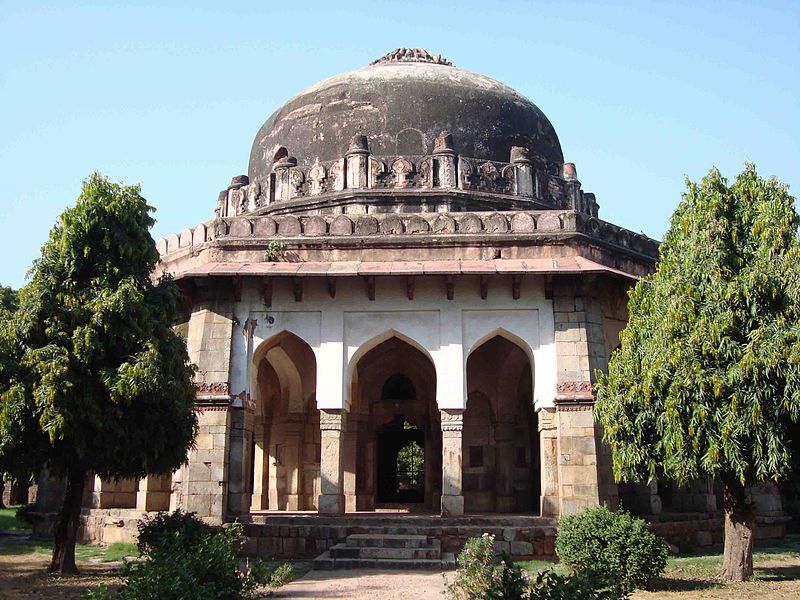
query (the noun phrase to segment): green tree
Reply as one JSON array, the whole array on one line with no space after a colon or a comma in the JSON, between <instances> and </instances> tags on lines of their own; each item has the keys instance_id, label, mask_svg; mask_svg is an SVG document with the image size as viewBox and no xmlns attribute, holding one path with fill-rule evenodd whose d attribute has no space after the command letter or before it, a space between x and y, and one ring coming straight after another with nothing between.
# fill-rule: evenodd
<instances>
[{"instance_id":1,"label":"green tree","mask_svg":"<svg viewBox=\"0 0 800 600\"><path fill-rule=\"evenodd\" d=\"M30 272L30 282L21 289L18 312L0 324L0 469L22 475L35 473L46 464L51 473L67 478L64 501L54 527L54 548L50 571L76 573L74 550L84 484L92 473L109 480L168 473L184 463L198 427L194 407L193 371L184 342L171 328L180 310L181 297L176 285L168 278L150 279L159 257L149 231L154 222L138 186L117 185L95 173L85 181L75 207L64 211Z\"/></svg>"},{"instance_id":2,"label":"green tree","mask_svg":"<svg viewBox=\"0 0 800 600\"><path fill-rule=\"evenodd\" d=\"M18 291L6 286L0 286L0 308L12 312L16 311L18 304Z\"/></svg>"},{"instance_id":3,"label":"green tree","mask_svg":"<svg viewBox=\"0 0 800 600\"><path fill-rule=\"evenodd\" d=\"M683 483L708 475L724 484L725 536L723 577L739 581L752 575L752 549L755 514L749 487L760 482L779 480L791 471L790 434L800 414L800 248L797 236L799 219L787 187L774 179L762 179L751 164L730 184L713 168L700 184L689 182L660 249L660 261L654 275L639 282L629 295L629 323L621 335L621 346L611 358L607 375L598 375L596 412L612 450L615 476L620 480L636 481L662 477Z\"/></svg>"},{"instance_id":4,"label":"green tree","mask_svg":"<svg viewBox=\"0 0 800 600\"><path fill-rule=\"evenodd\" d=\"M0 286L0 320L5 322L11 318L11 314L18 308L18 291L6 286ZM0 469L0 508L5 508L2 497L5 486L5 473Z\"/></svg>"}]
</instances>

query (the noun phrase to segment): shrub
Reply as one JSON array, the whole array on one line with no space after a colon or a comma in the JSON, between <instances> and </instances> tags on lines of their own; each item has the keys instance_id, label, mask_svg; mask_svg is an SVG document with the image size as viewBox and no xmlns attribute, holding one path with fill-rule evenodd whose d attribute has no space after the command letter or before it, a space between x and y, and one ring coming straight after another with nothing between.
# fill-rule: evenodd
<instances>
[{"instance_id":1,"label":"shrub","mask_svg":"<svg viewBox=\"0 0 800 600\"><path fill-rule=\"evenodd\" d=\"M203 539L212 533L213 529L200 519L196 517L194 513L183 513L179 508L172 513L160 512L152 516L148 515L139 521L137 528L139 532L137 546L142 556L148 553L171 538L176 543L187 548L191 548L201 543Z\"/></svg>"},{"instance_id":2,"label":"shrub","mask_svg":"<svg viewBox=\"0 0 800 600\"><path fill-rule=\"evenodd\" d=\"M666 566L667 548L663 541L654 535L644 520L633 517L625 511L612 512L605 506L586 509L579 514L563 517L559 521L556 548L559 559L574 572L593 571L610 585L618 585L627 590L645 586L655 577L663 573Z\"/></svg>"},{"instance_id":3,"label":"shrub","mask_svg":"<svg viewBox=\"0 0 800 600\"><path fill-rule=\"evenodd\" d=\"M256 583L265 585L271 588L279 588L289 583L295 579L295 571L292 563L282 563L278 564L265 562L259 559L256 559L250 564L249 575Z\"/></svg>"},{"instance_id":4,"label":"shrub","mask_svg":"<svg viewBox=\"0 0 800 600\"><path fill-rule=\"evenodd\" d=\"M547 570L538 574L532 583L530 589L530 600L623 600L629 597L626 591L618 587L609 587L607 583L591 572L580 572L569 575L562 575L551 570Z\"/></svg>"},{"instance_id":5,"label":"shrub","mask_svg":"<svg viewBox=\"0 0 800 600\"><path fill-rule=\"evenodd\" d=\"M208 599L235 600L245 597L253 590L256 584L254 580L239 570L239 560L235 553L243 537L243 528L241 524L234 524L219 532L201 534L189 544L188 538L180 532L166 533L149 546L143 561L136 563L126 563L122 573L126 581L116 597L120 600L204 600ZM192 526L188 526L191 533L198 531Z\"/></svg>"},{"instance_id":6,"label":"shrub","mask_svg":"<svg viewBox=\"0 0 800 600\"><path fill-rule=\"evenodd\" d=\"M456 600L521 600L527 598L527 581L526 574L506 556L498 559L494 554L494 535L484 534L480 537L470 538L456 559L458 567L455 581L446 587L450 597Z\"/></svg>"},{"instance_id":7,"label":"shrub","mask_svg":"<svg viewBox=\"0 0 800 600\"><path fill-rule=\"evenodd\" d=\"M255 574L242 572L236 552L243 540L243 526L237 523L222 529L213 529L190 513L175 512L170 514L162 513L142 519L139 523L139 545L143 560L125 564L121 573L125 583L114 597L103 588L86 594L85 599L104 600L111 597L121 600L235 600L251 597L259 583ZM292 574L291 565L262 571L272 581L285 583Z\"/></svg>"}]
</instances>

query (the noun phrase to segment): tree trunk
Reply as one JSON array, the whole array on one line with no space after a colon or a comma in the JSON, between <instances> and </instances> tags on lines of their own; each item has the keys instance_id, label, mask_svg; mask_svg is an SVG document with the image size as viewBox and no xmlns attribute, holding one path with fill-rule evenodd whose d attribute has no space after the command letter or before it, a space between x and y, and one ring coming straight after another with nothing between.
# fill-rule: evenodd
<instances>
[{"instance_id":1,"label":"tree trunk","mask_svg":"<svg viewBox=\"0 0 800 600\"><path fill-rule=\"evenodd\" d=\"M0 509L2 509L6 508L3 499L4 490L5 488L4 475L1 471L0 474Z\"/></svg>"},{"instance_id":2,"label":"tree trunk","mask_svg":"<svg viewBox=\"0 0 800 600\"><path fill-rule=\"evenodd\" d=\"M79 574L75 561L75 550L84 486L86 479L86 472L77 470L70 470L67 477L67 483L62 508L56 520L54 527L54 544L52 558L49 571L64 574Z\"/></svg>"},{"instance_id":3,"label":"tree trunk","mask_svg":"<svg viewBox=\"0 0 800 600\"><path fill-rule=\"evenodd\" d=\"M723 563L721 576L725 579L733 581L743 581L753 576L753 537L755 522L755 506L750 495L749 490L737 483L725 484L724 490L725 530Z\"/></svg>"}]
</instances>

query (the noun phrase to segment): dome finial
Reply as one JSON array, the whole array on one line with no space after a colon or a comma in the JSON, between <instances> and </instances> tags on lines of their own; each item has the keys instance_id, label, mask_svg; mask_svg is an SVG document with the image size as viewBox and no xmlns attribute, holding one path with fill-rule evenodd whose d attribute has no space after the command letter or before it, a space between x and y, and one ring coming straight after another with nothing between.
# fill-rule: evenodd
<instances>
[{"instance_id":1,"label":"dome finial","mask_svg":"<svg viewBox=\"0 0 800 600\"><path fill-rule=\"evenodd\" d=\"M377 59L370 63L370 66L395 62L416 63L424 63L448 66L453 66L451 62L443 57L439 54L432 54L426 50L421 48L398 48Z\"/></svg>"}]
</instances>

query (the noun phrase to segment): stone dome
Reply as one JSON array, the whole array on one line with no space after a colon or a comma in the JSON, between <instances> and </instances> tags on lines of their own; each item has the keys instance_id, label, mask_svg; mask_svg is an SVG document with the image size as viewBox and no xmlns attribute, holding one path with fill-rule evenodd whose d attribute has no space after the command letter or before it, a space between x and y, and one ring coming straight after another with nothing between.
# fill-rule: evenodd
<instances>
[{"instance_id":1,"label":"stone dome","mask_svg":"<svg viewBox=\"0 0 800 600\"><path fill-rule=\"evenodd\" d=\"M248 172L251 181L270 174L275 156L286 156L281 147L296 159L298 167L307 168L315 163L339 159L347 152L350 141L356 135L367 136L370 152L376 156L420 156L432 153L435 138L443 132L451 133L455 152L462 156L508 163L512 146L528 148L531 158L562 167L563 155L556 132L548 119L534 104L514 90L488 77L457 68L441 57L420 49L398 49L375 61L369 66L331 77L307 89L287 102L266 121L256 135L250 157Z\"/></svg>"}]
</instances>

